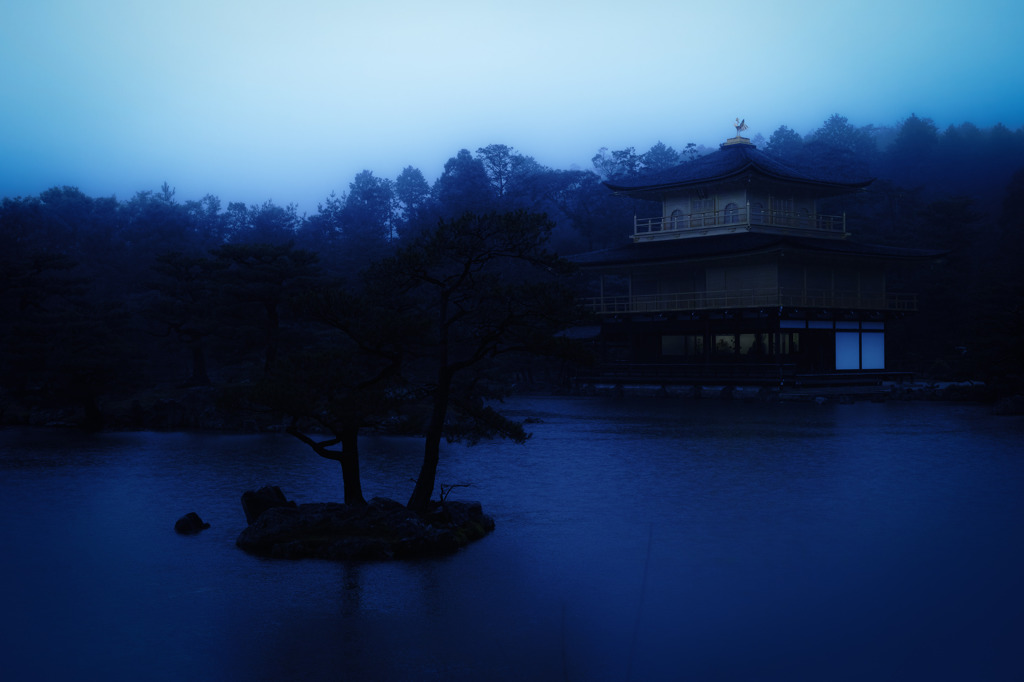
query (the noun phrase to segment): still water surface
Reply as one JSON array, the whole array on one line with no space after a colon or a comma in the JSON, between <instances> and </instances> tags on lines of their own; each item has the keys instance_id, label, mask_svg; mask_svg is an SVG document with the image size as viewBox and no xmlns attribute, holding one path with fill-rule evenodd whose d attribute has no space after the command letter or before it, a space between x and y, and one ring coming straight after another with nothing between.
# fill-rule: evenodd
<instances>
[{"instance_id":1,"label":"still water surface","mask_svg":"<svg viewBox=\"0 0 1024 682\"><path fill-rule=\"evenodd\" d=\"M496 532L452 557L415 563L341 564L318 561L284 562L252 558L233 546L245 522L238 500L242 491L274 483L299 503L340 498L341 471L287 436L138 433L83 434L33 430L0 430L0 477L6 518L0 526L0 678L14 680L1013 680L1024 676L1024 419L991 416L979 407L915 403L835 405L755 404L644 399L530 398L508 404L516 416L540 418L527 445L447 446L438 482L473 484L452 496L480 500L497 522ZM419 465L419 441L378 437L363 441L364 492L406 500ZM173 521L188 511L196 511L213 527L194 538L175 535Z\"/></svg>"}]
</instances>

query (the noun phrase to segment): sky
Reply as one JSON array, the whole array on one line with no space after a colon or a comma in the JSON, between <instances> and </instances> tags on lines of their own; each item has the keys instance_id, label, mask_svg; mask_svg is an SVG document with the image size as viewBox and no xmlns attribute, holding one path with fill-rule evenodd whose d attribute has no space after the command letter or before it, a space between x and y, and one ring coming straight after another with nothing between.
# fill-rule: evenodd
<instances>
[{"instance_id":1,"label":"sky","mask_svg":"<svg viewBox=\"0 0 1024 682\"><path fill-rule=\"evenodd\" d=\"M969 121L983 128L1000 122L1015 130L1024 125L1024 11L1017 0L804 0L705 2L638 0L370 1L328 0L0 0L0 197L33 196L53 186L74 185L89 195L125 199L168 182L182 201L212 194L227 202L297 204L300 213L312 213L331 192L342 194L362 169L393 179L407 166L415 166L431 183L457 151L504 143L552 168L588 168L599 148L646 150L659 140L679 150L689 142L714 148L733 134L736 116L751 126L743 135L769 137L781 124L807 135L837 112L856 125L895 125L912 114L932 119L940 128Z\"/></svg>"}]
</instances>

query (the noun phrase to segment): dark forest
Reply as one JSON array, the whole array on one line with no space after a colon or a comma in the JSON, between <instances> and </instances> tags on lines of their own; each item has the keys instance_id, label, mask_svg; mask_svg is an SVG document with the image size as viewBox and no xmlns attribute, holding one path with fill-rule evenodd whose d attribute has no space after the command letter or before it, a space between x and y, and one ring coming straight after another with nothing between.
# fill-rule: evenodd
<instances>
[{"instance_id":1,"label":"dark forest","mask_svg":"<svg viewBox=\"0 0 1024 682\"><path fill-rule=\"evenodd\" d=\"M225 203L217 196L181 201L170 184L123 199L87 196L74 187L54 187L37 196L4 198L0 210L0 299L4 320L0 335L0 415L4 423L72 422L93 427L215 425L210 419L159 413L181 389L204 392L211 413L232 415L229 427L259 422L267 414L336 415L319 425L343 440L356 428L419 412L419 425L431 424L429 394L443 384L466 423L447 421L470 437L498 433L516 438L515 427L484 407L487 398L527 383L557 385L568 352L547 342L577 318L565 256L612 246L626 240L633 216L658 209L614 196L602 183L668 168L709 151L690 142L679 150L659 142L646 151L600 149L592 159L593 170L554 170L503 144L457 151L433 184L411 165L392 180L365 170L352 179L346 192L326 197L313 214L300 215L294 205ZM906 274L900 288L920 292L920 310L894 341L900 364L924 380L988 382L998 392L1019 392L1024 360L1024 280L1020 265L1024 252L1024 129L979 128L968 122L939 131L931 120L912 115L893 128L853 125L837 114L805 137L784 126L753 143L777 158L826 170L840 178L876 178L866 190L841 202L852 232L860 241L947 250L947 258ZM465 306L477 316L448 347L461 374L428 361L446 341L436 319L439 300ZM446 287L458 270L486 263L485 276ZM481 313L496 299L516 302L503 317ZM555 363L508 362L516 353L559 358ZM469 348L469 338L494 341Z\"/></svg>"}]
</instances>

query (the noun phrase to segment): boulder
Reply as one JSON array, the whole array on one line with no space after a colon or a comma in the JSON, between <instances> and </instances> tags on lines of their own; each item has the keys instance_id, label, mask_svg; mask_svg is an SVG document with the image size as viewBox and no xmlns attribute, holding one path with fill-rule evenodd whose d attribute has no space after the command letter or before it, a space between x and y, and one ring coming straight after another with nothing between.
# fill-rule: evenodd
<instances>
[{"instance_id":1,"label":"boulder","mask_svg":"<svg viewBox=\"0 0 1024 682\"><path fill-rule=\"evenodd\" d=\"M287 500L278 486L266 486L256 491L246 491L241 498L243 510L246 517L247 524L251 525L268 509L279 507L285 507L296 508L296 502Z\"/></svg>"},{"instance_id":2,"label":"boulder","mask_svg":"<svg viewBox=\"0 0 1024 682\"><path fill-rule=\"evenodd\" d=\"M175 531L180 534L195 534L210 527L210 524L203 521L198 514L194 512L190 512L177 520L174 527Z\"/></svg>"}]
</instances>

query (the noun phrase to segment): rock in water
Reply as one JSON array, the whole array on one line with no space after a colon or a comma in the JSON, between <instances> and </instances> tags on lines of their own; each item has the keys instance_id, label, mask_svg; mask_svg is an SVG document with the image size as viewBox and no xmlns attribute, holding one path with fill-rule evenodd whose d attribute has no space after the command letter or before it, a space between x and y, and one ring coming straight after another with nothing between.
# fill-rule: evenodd
<instances>
[{"instance_id":1,"label":"rock in water","mask_svg":"<svg viewBox=\"0 0 1024 682\"><path fill-rule=\"evenodd\" d=\"M210 523L204 523L198 514L194 512L190 512L176 521L174 528L177 533L182 534L195 534L205 529L210 527Z\"/></svg>"},{"instance_id":2,"label":"rock in water","mask_svg":"<svg viewBox=\"0 0 1024 682\"><path fill-rule=\"evenodd\" d=\"M278 486L266 486L256 491L246 491L242 496L242 505L246 518L247 524L252 525L267 509L278 507L288 507L295 508L297 504L293 501L288 501Z\"/></svg>"}]
</instances>

